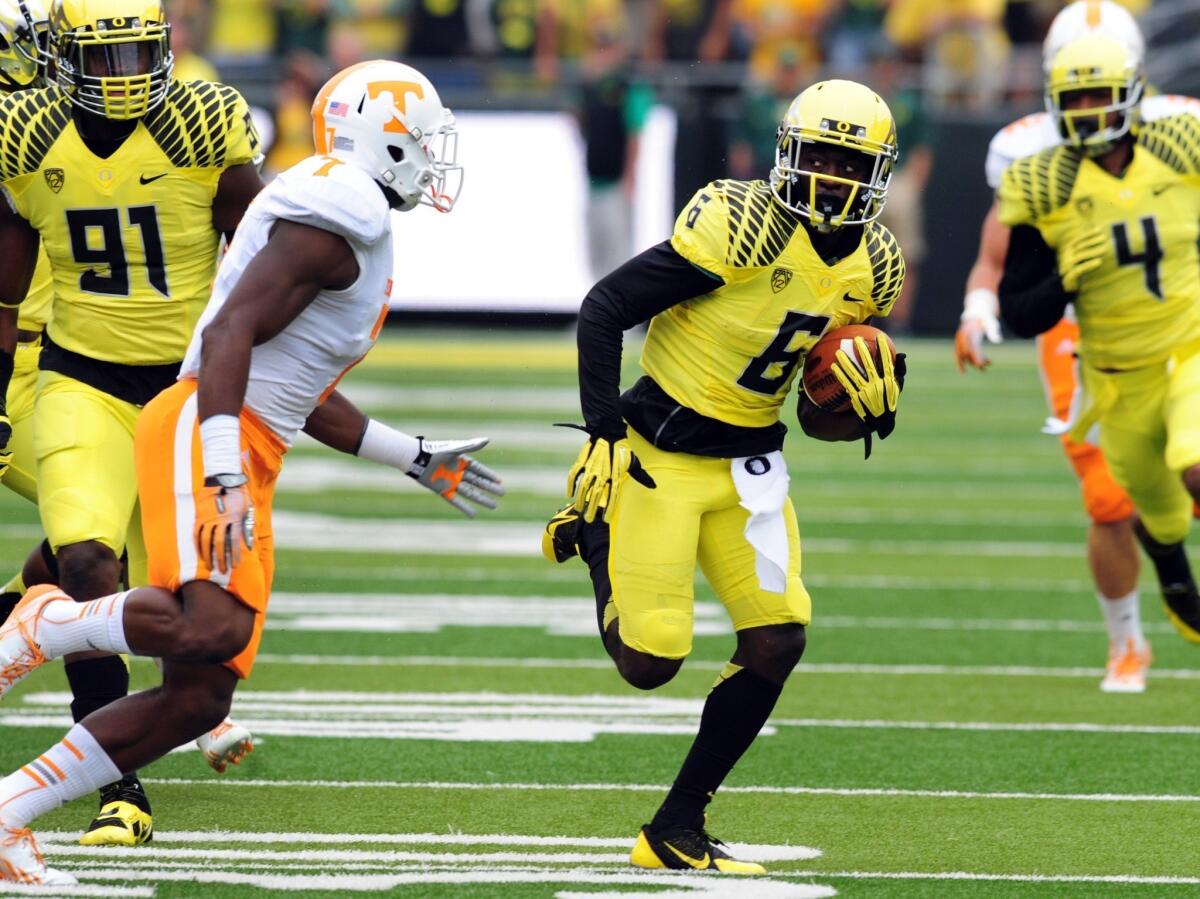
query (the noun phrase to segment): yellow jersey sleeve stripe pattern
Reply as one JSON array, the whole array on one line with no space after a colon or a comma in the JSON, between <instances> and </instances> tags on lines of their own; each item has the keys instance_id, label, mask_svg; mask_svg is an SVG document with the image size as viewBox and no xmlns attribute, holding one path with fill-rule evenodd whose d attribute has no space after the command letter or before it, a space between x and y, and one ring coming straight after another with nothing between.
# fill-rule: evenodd
<instances>
[{"instance_id":1,"label":"yellow jersey sleeve stripe pattern","mask_svg":"<svg viewBox=\"0 0 1200 899\"><path fill-rule=\"evenodd\" d=\"M1160 119L1143 125L1139 132L1137 140L1140 145L1175 171L1185 176L1200 175L1200 119L1193 115L1185 113Z\"/></svg>"},{"instance_id":2,"label":"yellow jersey sleeve stripe pattern","mask_svg":"<svg viewBox=\"0 0 1200 899\"><path fill-rule=\"evenodd\" d=\"M36 171L70 121L69 102L57 87L13 93L0 99L0 183Z\"/></svg>"},{"instance_id":3,"label":"yellow jersey sleeve stripe pattern","mask_svg":"<svg viewBox=\"0 0 1200 899\"><path fill-rule=\"evenodd\" d=\"M906 265L900 246L892 233L885 227L874 222L866 226L865 238L873 279L871 298L878 315L887 315L902 291L906 273Z\"/></svg>"},{"instance_id":4,"label":"yellow jersey sleeve stripe pattern","mask_svg":"<svg viewBox=\"0 0 1200 899\"><path fill-rule=\"evenodd\" d=\"M729 234L727 264L741 268L756 268L771 265L786 248L799 223L798 219L775 201L768 185L762 181L718 181L713 186L724 191L727 201Z\"/></svg>"},{"instance_id":5,"label":"yellow jersey sleeve stripe pattern","mask_svg":"<svg viewBox=\"0 0 1200 899\"><path fill-rule=\"evenodd\" d=\"M252 149L257 149L257 138L244 100L235 88L211 82L175 82L165 102L144 119L145 126L157 144L174 166L181 168L223 168L249 161L244 152L239 152L240 138L248 137Z\"/></svg>"},{"instance_id":6,"label":"yellow jersey sleeve stripe pattern","mask_svg":"<svg viewBox=\"0 0 1200 899\"><path fill-rule=\"evenodd\" d=\"M1000 192L1000 216L1002 223L1011 226L1019 224L1033 224L1068 203L1077 178L1082 158L1077 151L1059 146L1017 161L1005 173Z\"/></svg>"}]
</instances>

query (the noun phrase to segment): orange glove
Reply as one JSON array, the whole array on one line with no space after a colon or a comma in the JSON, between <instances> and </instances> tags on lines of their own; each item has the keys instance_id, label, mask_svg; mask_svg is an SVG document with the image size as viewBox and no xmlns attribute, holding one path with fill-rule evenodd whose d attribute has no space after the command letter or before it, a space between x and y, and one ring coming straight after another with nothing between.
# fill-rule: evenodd
<instances>
[{"instance_id":1,"label":"orange glove","mask_svg":"<svg viewBox=\"0 0 1200 899\"><path fill-rule=\"evenodd\" d=\"M198 556L210 569L225 574L232 571L240 563L243 546L247 551L254 546L254 510L245 474L218 474L207 479L197 498L197 509L194 535Z\"/></svg>"}]
</instances>

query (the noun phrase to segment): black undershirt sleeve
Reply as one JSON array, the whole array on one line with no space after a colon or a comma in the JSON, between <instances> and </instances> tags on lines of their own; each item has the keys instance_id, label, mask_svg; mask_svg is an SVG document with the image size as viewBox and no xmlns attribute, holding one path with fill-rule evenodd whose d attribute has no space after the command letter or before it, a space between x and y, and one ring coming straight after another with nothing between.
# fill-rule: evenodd
<instances>
[{"instance_id":1,"label":"black undershirt sleeve","mask_svg":"<svg viewBox=\"0 0 1200 899\"><path fill-rule=\"evenodd\" d=\"M674 250L669 241L664 241L633 258L599 281L589 292L582 303L577 327L578 369L582 412L589 435L616 439L625 436L626 428L619 406L622 342L624 332L681 302L710 292L724 283L722 279L695 266Z\"/></svg>"},{"instance_id":2,"label":"black undershirt sleeve","mask_svg":"<svg viewBox=\"0 0 1200 899\"><path fill-rule=\"evenodd\" d=\"M1031 225L1019 225L1012 229L1003 276L999 288L1000 311L1004 323L1019 336L1026 338L1033 337L1050 329L1063 317L1067 305L1076 296L1065 291L1058 270L1056 252L1046 244L1039 230Z\"/></svg>"}]
</instances>

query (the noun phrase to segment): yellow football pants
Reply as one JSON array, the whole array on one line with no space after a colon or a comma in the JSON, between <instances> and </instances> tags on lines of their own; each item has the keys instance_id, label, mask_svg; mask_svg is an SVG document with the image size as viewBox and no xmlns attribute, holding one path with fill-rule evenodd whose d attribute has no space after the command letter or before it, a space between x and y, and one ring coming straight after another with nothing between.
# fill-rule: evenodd
<instances>
[{"instance_id":1,"label":"yellow football pants","mask_svg":"<svg viewBox=\"0 0 1200 899\"><path fill-rule=\"evenodd\" d=\"M128 551L130 585L146 584L146 556L142 537L133 447L134 429L140 408L59 373L42 371L39 378L34 419L34 451L37 461L37 490L42 526L55 553L63 546L94 540L112 549L119 556Z\"/></svg>"},{"instance_id":2,"label":"yellow football pants","mask_svg":"<svg viewBox=\"0 0 1200 899\"><path fill-rule=\"evenodd\" d=\"M12 424L12 435L8 446L13 454L13 461L0 483L31 502L37 503L36 462L33 447L33 417L38 376L38 358L42 343L38 341L30 343L18 343L14 358L14 370L6 397L7 412Z\"/></svg>"},{"instance_id":3,"label":"yellow football pants","mask_svg":"<svg viewBox=\"0 0 1200 899\"><path fill-rule=\"evenodd\" d=\"M692 649L694 577L697 562L728 612L736 630L783 623L809 623L812 602L800 578L800 540L793 507L789 499L784 509L789 545L786 593L772 593L761 589L756 569L756 552L743 535L749 513L739 505L729 460L660 451L631 430L628 437L633 450L657 484L656 489L648 489L629 478L622 484L611 519L608 571L622 642L630 648L662 658L685 658Z\"/></svg>"},{"instance_id":4,"label":"yellow football pants","mask_svg":"<svg viewBox=\"0 0 1200 899\"><path fill-rule=\"evenodd\" d=\"M1124 372L1103 374L1085 368L1085 384L1090 396L1108 395L1110 404L1102 415L1100 447L1115 478L1128 492L1149 533L1160 542L1169 544L1184 540L1190 529L1194 504L1183 483L1182 471L1200 462L1200 347L1189 352L1181 352L1167 364Z\"/></svg>"}]
</instances>

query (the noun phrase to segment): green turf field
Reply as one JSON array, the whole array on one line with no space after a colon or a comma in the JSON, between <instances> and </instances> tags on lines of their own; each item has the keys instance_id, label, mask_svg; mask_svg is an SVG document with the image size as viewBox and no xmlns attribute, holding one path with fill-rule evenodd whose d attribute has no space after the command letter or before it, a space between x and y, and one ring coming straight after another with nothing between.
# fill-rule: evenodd
<instances>
[{"instance_id":1,"label":"green turf field","mask_svg":"<svg viewBox=\"0 0 1200 899\"><path fill-rule=\"evenodd\" d=\"M906 340L911 370L897 432L864 463L860 445L810 442L794 428L788 454L814 614L807 651L770 724L711 806L710 830L769 865L769 879L639 874L625 864L637 828L652 814L688 747L706 690L733 646L729 627L710 590L698 584L695 652L675 681L653 695L635 692L612 671L595 633L593 604L583 565L550 566L537 554L540 528L558 505L579 435L549 424L577 419L572 336L494 332L391 335L348 381L348 391L372 413L409 431L439 437L493 436L482 458L505 476L510 492L498 512L471 523L403 477L303 443L288 458L276 506L277 590L258 668L235 702L235 715L256 733L258 748L240 767L219 778L192 751L174 754L143 772L157 814L155 843L132 850L91 850L73 842L95 809L90 797L37 822L50 863L77 873L89 896L199 897L364 894L416 897L585 897L646 895L779 899L825 896L1177 897L1200 895L1195 839L1200 815L1200 648L1185 644L1167 625L1148 571L1143 576L1143 614L1156 657L1149 691L1140 697L1099 693L1106 639L1082 554L1085 523L1072 476L1055 440L1037 433L1045 413L1030 344L1005 344L989 373L959 378L947 343ZM61 669L52 664L0 706L0 767L10 771L55 742L69 724ZM0 562L6 573L39 538L34 509L0 495ZM137 684L153 684L153 666L135 662Z\"/></svg>"}]
</instances>

